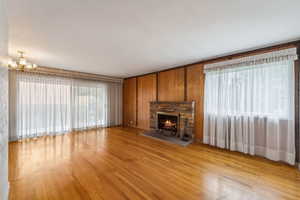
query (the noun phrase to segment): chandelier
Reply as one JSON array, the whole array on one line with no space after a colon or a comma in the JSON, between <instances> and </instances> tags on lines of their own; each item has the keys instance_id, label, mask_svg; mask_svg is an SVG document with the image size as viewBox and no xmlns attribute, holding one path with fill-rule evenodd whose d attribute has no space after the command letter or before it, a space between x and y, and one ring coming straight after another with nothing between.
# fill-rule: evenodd
<instances>
[{"instance_id":1,"label":"chandelier","mask_svg":"<svg viewBox=\"0 0 300 200\"><path fill-rule=\"evenodd\" d=\"M17 59L11 59L8 63L8 67L11 69L16 70L25 71L25 69L32 70L37 68L37 65L35 64L30 63L25 59L24 54L26 54L22 51L18 51L18 55L19 54Z\"/></svg>"}]
</instances>

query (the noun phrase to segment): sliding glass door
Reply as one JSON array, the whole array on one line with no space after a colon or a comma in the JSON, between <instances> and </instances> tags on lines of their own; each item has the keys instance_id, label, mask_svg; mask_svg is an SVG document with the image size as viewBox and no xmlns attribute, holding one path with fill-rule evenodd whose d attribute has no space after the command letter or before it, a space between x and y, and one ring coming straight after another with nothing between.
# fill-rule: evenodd
<instances>
[{"instance_id":1,"label":"sliding glass door","mask_svg":"<svg viewBox=\"0 0 300 200\"><path fill-rule=\"evenodd\" d=\"M63 78L42 77L33 75L26 74L22 75L17 75L16 80L16 130L18 139L41 136L45 134L49 134L62 133L70 130L71 126L70 113L71 109L70 105L71 97L71 81Z\"/></svg>"},{"instance_id":2,"label":"sliding glass door","mask_svg":"<svg viewBox=\"0 0 300 200\"><path fill-rule=\"evenodd\" d=\"M73 128L79 130L89 128L100 127L106 125L106 99L107 90L105 85L101 84L84 82L80 81L75 81L72 87L72 103L71 101L72 109L72 116Z\"/></svg>"},{"instance_id":3,"label":"sliding glass door","mask_svg":"<svg viewBox=\"0 0 300 200\"><path fill-rule=\"evenodd\" d=\"M94 81L90 81L51 76L40 75L29 73L13 72L10 89L11 97L11 110L14 123L11 123L11 140L49 135L59 134L75 130L82 130L107 126L109 124L118 124L120 120L108 119L107 111L114 105L109 102L110 96L110 90L111 84ZM114 88L118 89L119 86Z\"/></svg>"}]
</instances>

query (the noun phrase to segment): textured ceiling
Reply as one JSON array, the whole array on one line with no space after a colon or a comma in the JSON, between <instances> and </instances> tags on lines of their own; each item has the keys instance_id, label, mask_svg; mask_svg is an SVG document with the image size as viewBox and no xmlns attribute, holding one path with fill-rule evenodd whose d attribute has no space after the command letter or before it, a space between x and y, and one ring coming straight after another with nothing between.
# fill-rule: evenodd
<instances>
[{"instance_id":1,"label":"textured ceiling","mask_svg":"<svg viewBox=\"0 0 300 200\"><path fill-rule=\"evenodd\" d=\"M210 0L97 0L8 0L9 12L9 54L14 57L16 50L23 50L27 52L27 57L39 65L121 77L126 77L160 70L222 55L292 40L300 39L299 11L300 5L300 0Z\"/></svg>"}]
</instances>

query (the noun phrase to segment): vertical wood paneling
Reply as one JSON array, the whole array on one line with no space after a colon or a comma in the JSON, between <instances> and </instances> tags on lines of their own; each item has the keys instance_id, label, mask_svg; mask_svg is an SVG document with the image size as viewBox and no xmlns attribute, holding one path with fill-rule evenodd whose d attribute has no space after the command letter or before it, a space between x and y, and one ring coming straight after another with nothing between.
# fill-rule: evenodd
<instances>
[{"instance_id":1,"label":"vertical wood paneling","mask_svg":"<svg viewBox=\"0 0 300 200\"><path fill-rule=\"evenodd\" d=\"M157 78L156 74L149 74L151 75L141 76L143 77L138 77L138 101L138 117L137 124L138 128L145 129L149 129L150 125L150 102L152 101L156 101L157 90L156 83L157 82L156 78Z\"/></svg>"},{"instance_id":2,"label":"vertical wood paneling","mask_svg":"<svg viewBox=\"0 0 300 200\"><path fill-rule=\"evenodd\" d=\"M158 94L158 100L161 101L183 101L185 100L184 95L185 97L185 87L184 89L185 83L185 75L184 68L180 68L176 69L162 72L159 72L158 79L159 77Z\"/></svg>"},{"instance_id":3,"label":"vertical wood paneling","mask_svg":"<svg viewBox=\"0 0 300 200\"><path fill-rule=\"evenodd\" d=\"M132 78L124 80L123 87L123 124L124 126L128 126L135 127L137 122L136 121L136 112L137 104L136 106L137 96L137 88L136 83L137 79L135 78Z\"/></svg>"},{"instance_id":4,"label":"vertical wood paneling","mask_svg":"<svg viewBox=\"0 0 300 200\"><path fill-rule=\"evenodd\" d=\"M204 110L204 79L203 66L202 64L198 64L188 67L187 68L187 92L186 90L187 96L187 101L195 101L195 131L195 137L197 141L202 141L203 139L203 132Z\"/></svg>"}]
</instances>

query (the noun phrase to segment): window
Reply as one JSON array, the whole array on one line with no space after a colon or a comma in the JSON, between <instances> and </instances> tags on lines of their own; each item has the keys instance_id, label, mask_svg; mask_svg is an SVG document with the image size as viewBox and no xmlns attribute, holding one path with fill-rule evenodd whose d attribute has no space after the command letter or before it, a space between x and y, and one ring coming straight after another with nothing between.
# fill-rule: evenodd
<instances>
[{"instance_id":1,"label":"window","mask_svg":"<svg viewBox=\"0 0 300 200\"><path fill-rule=\"evenodd\" d=\"M210 114L227 115L263 116L273 117L286 118L289 113L290 90L294 88L290 81L293 74L292 61L282 61L284 62L269 63L252 66L237 67L232 69L225 69L206 73L205 90L205 96L206 112Z\"/></svg>"},{"instance_id":2,"label":"window","mask_svg":"<svg viewBox=\"0 0 300 200\"><path fill-rule=\"evenodd\" d=\"M29 137L32 137L48 132L48 133L63 132L69 131L71 126L70 119L70 114L71 86L68 84L50 82L46 81L45 82L27 81L23 80L18 83L17 108L17 131L20 136L24 134Z\"/></svg>"},{"instance_id":3,"label":"window","mask_svg":"<svg viewBox=\"0 0 300 200\"><path fill-rule=\"evenodd\" d=\"M203 142L215 146L245 153L262 156L277 161L281 160L293 165L295 162L295 106L294 102L295 92L294 61L297 59L296 48L284 50L217 63L205 65L205 71L206 75L205 79L204 132Z\"/></svg>"},{"instance_id":4,"label":"window","mask_svg":"<svg viewBox=\"0 0 300 200\"><path fill-rule=\"evenodd\" d=\"M74 124L74 129L80 129L83 127L88 127L90 128L100 126L104 126L106 123L106 89L105 85L98 84L98 85L93 84L87 85L83 84L74 84L72 89L73 97L72 107Z\"/></svg>"},{"instance_id":5,"label":"window","mask_svg":"<svg viewBox=\"0 0 300 200\"><path fill-rule=\"evenodd\" d=\"M62 133L74 130L81 130L90 128L106 126L107 122L107 105L108 85L104 83L93 81L89 81L50 76L41 76L34 74L21 73L16 75L16 134L18 139L30 137L35 137L44 135Z\"/></svg>"}]
</instances>

